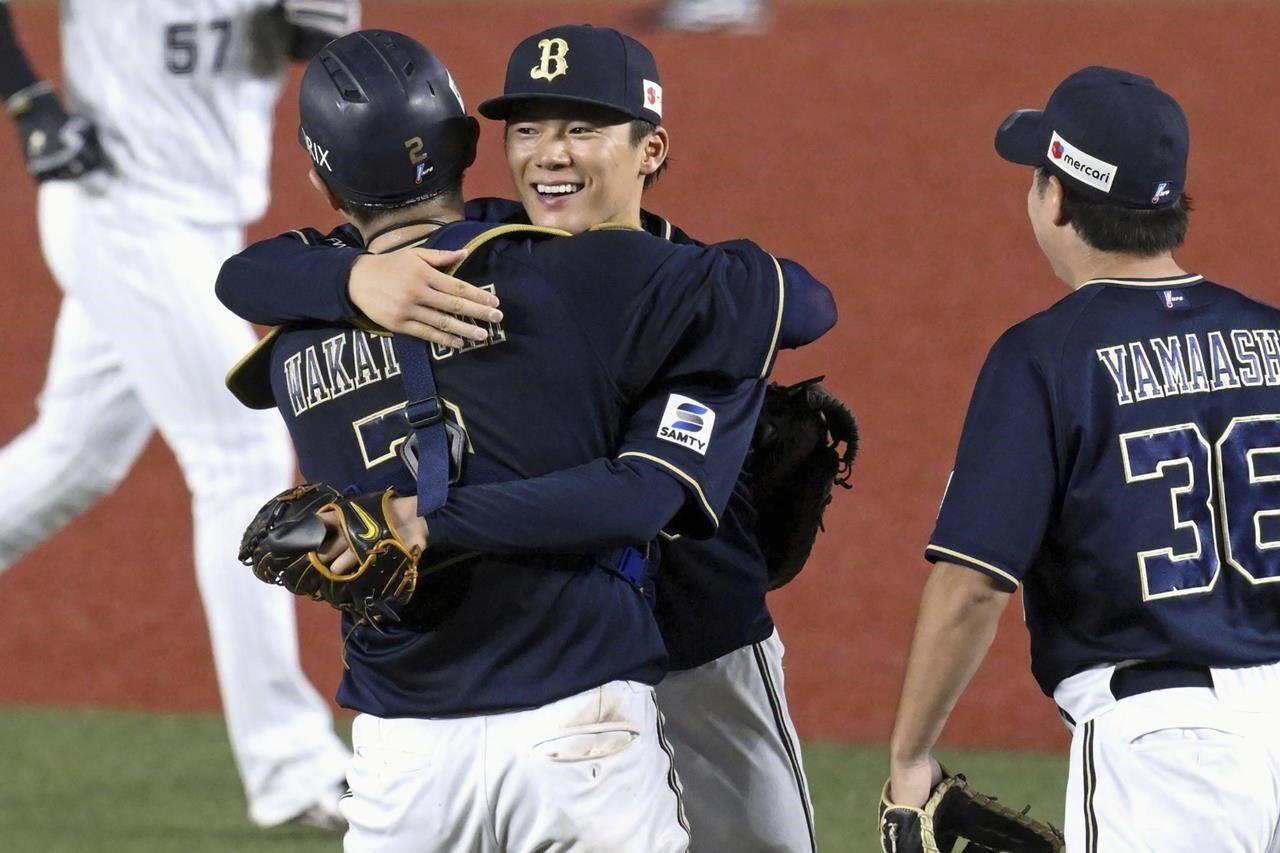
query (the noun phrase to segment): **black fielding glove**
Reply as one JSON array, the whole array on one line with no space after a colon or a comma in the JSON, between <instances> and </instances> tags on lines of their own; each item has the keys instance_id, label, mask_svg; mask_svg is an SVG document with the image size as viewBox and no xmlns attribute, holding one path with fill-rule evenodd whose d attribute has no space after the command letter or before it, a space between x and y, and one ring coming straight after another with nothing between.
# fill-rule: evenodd
<instances>
[{"instance_id":1,"label":"black fielding glove","mask_svg":"<svg viewBox=\"0 0 1280 853\"><path fill-rule=\"evenodd\" d=\"M66 112L49 82L39 81L13 94L6 102L6 108L15 121L21 148L28 171L37 181L74 179L105 166L106 159L93 124L86 118Z\"/></svg>"}]
</instances>

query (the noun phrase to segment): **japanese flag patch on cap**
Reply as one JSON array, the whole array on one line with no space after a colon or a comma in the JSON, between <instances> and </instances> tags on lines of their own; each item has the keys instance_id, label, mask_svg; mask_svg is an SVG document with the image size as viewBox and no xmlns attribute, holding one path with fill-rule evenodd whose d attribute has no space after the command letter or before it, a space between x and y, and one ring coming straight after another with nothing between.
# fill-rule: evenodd
<instances>
[{"instance_id":1,"label":"japanese flag patch on cap","mask_svg":"<svg viewBox=\"0 0 1280 853\"><path fill-rule=\"evenodd\" d=\"M707 406L691 398L677 394L671 394L657 432L657 437L675 443L705 456L709 444L715 421L715 413Z\"/></svg>"}]
</instances>

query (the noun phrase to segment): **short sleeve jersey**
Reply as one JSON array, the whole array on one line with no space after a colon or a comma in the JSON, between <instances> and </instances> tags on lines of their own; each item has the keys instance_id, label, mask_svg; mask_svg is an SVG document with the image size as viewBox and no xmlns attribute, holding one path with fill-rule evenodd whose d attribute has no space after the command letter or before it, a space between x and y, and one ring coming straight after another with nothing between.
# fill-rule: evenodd
<instances>
[{"instance_id":1,"label":"short sleeve jersey","mask_svg":"<svg viewBox=\"0 0 1280 853\"><path fill-rule=\"evenodd\" d=\"M1105 279L1089 282L1051 308L1011 328L993 346L974 389L952 474L926 556L983 571L1009 591L1023 586L1034 674L1047 695L1064 678L1093 665L1143 659L1223 667L1280 662L1280 311L1196 275L1165 279Z\"/></svg>"},{"instance_id":2,"label":"short sleeve jersey","mask_svg":"<svg viewBox=\"0 0 1280 853\"><path fill-rule=\"evenodd\" d=\"M472 252L460 275L499 294L505 317L486 341L456 350L429 348L439 396L465 446L458 483L465 485L528 478L616 455L635 456L668 472L685 487L688 499L679 521L693 531L714 529L734 487L762 397L761 375L772 361L781 289L774 259L749 244L723 250L679 247L637 231L608 231L553 239L505 235ZM421 583L413 625L357 630L348 643L340 703L379 716L470 714L536 706L618 678L654 683L664 671L664 651L648 601L614 566L609 555L471 555ZM400 366L388 339L349 327L295 326L278 336L271 353L272 391L290 429L304 476L356 492L414 485L397 452L407 434ZM658 383L674 390L654 402L647 392Z\"/></svg>"}]
</instances>

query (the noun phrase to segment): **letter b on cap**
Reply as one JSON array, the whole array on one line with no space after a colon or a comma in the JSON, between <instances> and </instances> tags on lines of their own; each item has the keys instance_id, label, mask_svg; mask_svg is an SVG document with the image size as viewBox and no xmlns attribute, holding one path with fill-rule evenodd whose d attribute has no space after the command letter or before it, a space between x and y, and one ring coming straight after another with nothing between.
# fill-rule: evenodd
<instances>
[{"instance_id":1,"label":"letter b on cap","mask_svg":"<svg viewBox=\"0 0 1280 853\"><path fill-rule=\"evenodd\" d=\"M565 39L557 38L539 40L538 46L541 50L540 64L531 69L530 75L531 79L543 79L549 81L568 72L567 57L569 47Z\"/></svg>"}]
</instances>

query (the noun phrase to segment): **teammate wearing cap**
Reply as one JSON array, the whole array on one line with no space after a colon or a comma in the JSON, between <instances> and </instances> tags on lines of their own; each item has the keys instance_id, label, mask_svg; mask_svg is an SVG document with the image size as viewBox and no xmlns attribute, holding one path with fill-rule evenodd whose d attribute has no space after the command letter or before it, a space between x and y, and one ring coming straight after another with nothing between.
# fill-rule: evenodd
<instances>
[{"instance_id":1,"label":"teammate wearing cap","mask_svg":"<svg viewBox=\"0 0 1280 853\"><path fill-rule=\"evenodd\" d=\"M253 823L266 827L294 820L340 829L337 807L348 752L334 733L328 706L305 678L298 657L293 600L254 583L236 566L234 542L264 492L284 488L294 476L285 432L278 424L240 408L216 387L222 374L254 339L252 329L218 305L211 288L219 263L243 245L243 227L265 211L272 115L289 58L305 58L358 21L359 0L133 0L127 3L63 0L59 20L65 106L50 82L37 79L12 33L7 0L0 0L0 94L15 125L28 172L38 183L39 235L45 259L63 294L37 420L0 450L0 573L117 487L156 430L175 454L192 498L195 569L232 750ZM168 566L136 565L127 570L160 573Z\"/></svg>"},{"instance_id":2,"label":"teammate wearing cap","mask_svg":"<svg viewBox=\"0 0 1280 853\"><path fill-rule=\"evenodd\" d=\"M1027 201L1032 230L1053 271L1073 292L1050 308L1011 328L996 342L977 380L951 478L926 555L936 565L925 587L891 743L891 798L903 806L920 806L939 777L931 751L949 713L989 646L1000 614L1013 592L1022 587L1034 675L1073 732L1066 802L1066 840L1069 851L1276 851L1280 832L1280 734L1273 721L1280 702L1280 534L1273 523L1280 507L1275 462L1280 446L1280 311L1182 269L1171 254L1184 240L1190 207L1184 191L1189 130L1179 105L1148 79L1114 69L1090 66L1063 80L1042 111L1018 111L999 128L994 145L1002 158L1036 168Z\"/></svg>"},{"instance_id":3,"label":"teammate wearing cap","mask_svg":"<svg viewBox=\"0 0 1280 853\"><path fill-rule=\"evenodd\" d=\"M502 294L505 318L490 319L490 337L457 349L433 347L430 360L455 438L457 486L423 526L413 497L394 500L398 530L438 549L485 551L427 579L415 598L421 609L405 625L352 626L339 702L357 710L348 849L542 849L555 843L611 851L683 850L687 844L676 783L649 687L661 674L664 653L653 614L638 588L645 583L637 550L661 528L709 535L734 488L779 332L783 286L812 280L797 265L777 262L749 244L683 248L630 228L546 241L547 228L481 226L461 220L461 173L473 157L474 129L445 70L421 45L395 33L367 30L332 43L309 67L301 86L301 139L314 163L313 180L375 250L422 241L435 248L466 239L472 250L461 272ZM275 334L231 379L245 400L262 401L263 369L294 437L305 476L353 491L420 486L397 457L416 404L404 405L414 367L398 339L391 347L345 325L311 321ZM624 135L612 151L631 160L633 193L661 162L662 147L636 146ZM243 284L224 280L218 291L226 296ZM413 151L435 152L415 162Z\"/></svg>"},{"instance_id":4,"label":"teammate wearing cap","mask_svg":"<svg viewBox=\"0 0 1280 853\"><path fill-rule=\"evenodd\" d=\"M656 607L672 671L657 687L685 791L694 850L803 850L815 847L808 787L783 689L782 646L765 603L767 570L753 531L754 510L745 483L737 484L716 536L707 542L684 538L664 543ZM641 211L639 187L612 155L616 151L655 143L666 157L667 131L661 127L663 91L653 55L640 43L612 29L564 25L535 34L520 42L509 60L503 96L480 104L483 116L506 120L505 144L512 177L523 206L492 199L467 205L469 217L527 221L577 232L610 220L685 242L690 240L664 220ZM465 332L460 323L423 332L424 324L441 322L433 303L415 304L404 293L436 294L421 285L422 261L403 254L359 257L359 249L308 249L287 236L256 245L223 266L218 290L232 308L257 322L270 323L301 316L351 317L353 310L338 303L348 295L357 308L389 328L438 340ZM779 346L799 346L816 338L835 321L827 292L788 290ZM471 515L449 504L450 526L465 526L469 536L511 539L512 533L497 521L527 512L527 498L513 489L507 501ZM591 515L590 489L584 489L583 515ZM263 289L264 272L278 285Z\"/></svg>"}]
</instances>

